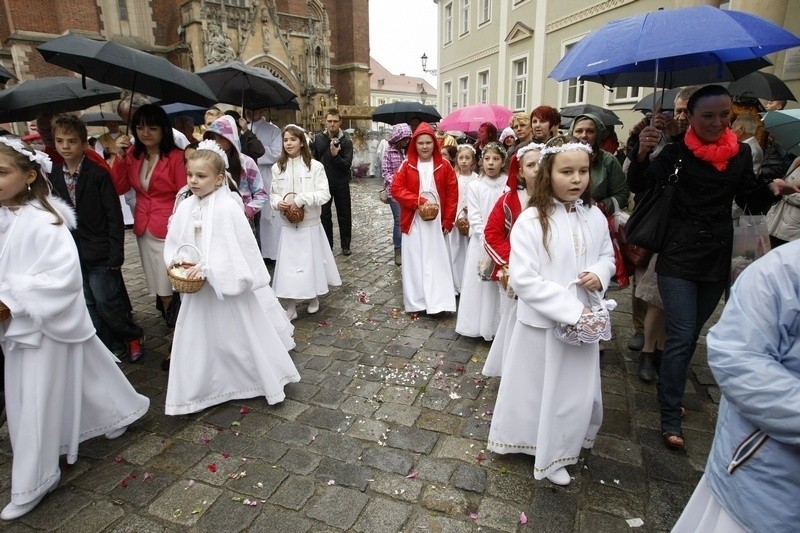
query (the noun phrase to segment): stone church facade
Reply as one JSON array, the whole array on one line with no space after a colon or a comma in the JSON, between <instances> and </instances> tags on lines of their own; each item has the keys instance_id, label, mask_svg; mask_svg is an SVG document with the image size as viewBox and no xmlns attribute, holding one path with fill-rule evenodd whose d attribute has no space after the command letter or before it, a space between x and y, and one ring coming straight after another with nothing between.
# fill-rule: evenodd
<instances>
[{"instance_id":1,"label":"stone church facade","mask_svg":"<svg viewBox=\"0 0 800 533\"><path fill-rule=\"evenodd\" d=\"M67 32L111 40L161 56L188 70L196 70L206 65L238 60L248 65L266 68L289 85L297 95L300 111L285 110L272 112L273 120L281 124L294 121L312 129L321 128L325 109L336 105L341 110L346 123L369 121L369 31L368 0L39 0L35 3L25 0L3 0L4 8L0 13L0 62L22 80L54 75L65 75L65 71L44 62L35 47Z\"/></svg>"}]
</instances>

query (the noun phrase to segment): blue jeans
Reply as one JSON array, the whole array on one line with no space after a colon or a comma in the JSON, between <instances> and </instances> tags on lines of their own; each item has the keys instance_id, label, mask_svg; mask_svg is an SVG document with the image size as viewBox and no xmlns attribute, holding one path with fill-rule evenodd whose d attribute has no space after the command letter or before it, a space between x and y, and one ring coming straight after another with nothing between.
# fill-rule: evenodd
<instances>
[{"instance_id":1,"label":"blue jeans","mask_svg":"<svg viewBox=\"0 0 800 533\"><path fill-rule=\"evenodd\" d=\"M126 342L142 338L143 330L130 318L130 305L125 292L121 271L110 269L104 266L82 266L83 285L85 298L90 317L100 339L110 350L114 351L127 348Z\"/></svg>"},{"instance_id":2,"label":"blue jeans","mask_svg":"<svg viewBox=\"0 0 800 533\"><path fill-rule=\"evenodd\" d=\"M684 394L688 369L701 329L716 307L727 285L727 281L697 282L658 274L658 285L666 316L666 341L660 368L658 387L658 398L660 405L662 431L681 432L681 420L680 413L681 401Z\"/></svg>"},{"instance_id":3,"label":"blue jeans","mask_svg":"<svg viewBox=\"0 0 800 533\"><path fill-rule=\"evenodd\" d=\"M389 198L389 204L392 212L394 225L393 226L393 230L392 237L394 249L397 250L401 248L402 236L400 225L400 207L398 202L393 198Z\"/></svg>"}]
</instances>

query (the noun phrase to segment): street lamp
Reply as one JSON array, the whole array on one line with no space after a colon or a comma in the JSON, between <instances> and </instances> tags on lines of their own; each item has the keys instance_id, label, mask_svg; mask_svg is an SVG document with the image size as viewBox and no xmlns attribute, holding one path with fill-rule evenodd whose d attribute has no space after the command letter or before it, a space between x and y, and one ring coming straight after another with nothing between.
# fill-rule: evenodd
<instances>
[{"instance_id":1,"label":"street lamp","mask_svg":"<svg viewBox=\"0 0 800 533\"><path fill-rule=\"evenodd\" d=\"M424 106L426 104L426 100L428 96L428 94L424 86L423 86L419 93L421 102Z\"/></svg>"},{"instance_id":2,"label":"street lamp","mask_svg":"<svg viewBox=\"0 0 800 533\"><path fill-rule=\"evenodd\" d=\"M421 57L422 68L423 72L436 76L438 75L438 70L436 69L432 69L428 70L427 67L427 62L428 58L425 52L424 51Z\"/></svg>"}]
</instances>

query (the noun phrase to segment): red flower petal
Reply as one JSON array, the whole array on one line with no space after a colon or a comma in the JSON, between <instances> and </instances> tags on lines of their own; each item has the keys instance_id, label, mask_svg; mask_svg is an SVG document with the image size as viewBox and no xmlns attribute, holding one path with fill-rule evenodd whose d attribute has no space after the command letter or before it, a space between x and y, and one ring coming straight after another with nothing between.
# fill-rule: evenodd
<instances>
[{"instance_id":1,"label":"red flower petal","mask_svg":"<svg viewBox=\"0 0 800 533\"><path fill-rule=\"evenodd\" d=\"M207 466L207 468L211 473L217 472L217 467L215 463L212 463Z\"/></svg>"},{"instance_id":2,"label":"red flower petal","mask_svg":"<svg viewBox=\"0 0 800 533\"><path fill-rule=\"evenodd\" d=\"M228 458L230 457L230 452L226 451L222 451L221 453L222 457L227 459Z\"/></svg>"},{"instance_id":3,"label":"red flower petal","mask_svg":"<svg viewBox=\"0 0 800 533\"><path fill-rule=\"evenodd\" d=\"M248 407L246 406L242 406L239 412L242 415L246 415L252 410Z\"/></svg>"}]
</instances>

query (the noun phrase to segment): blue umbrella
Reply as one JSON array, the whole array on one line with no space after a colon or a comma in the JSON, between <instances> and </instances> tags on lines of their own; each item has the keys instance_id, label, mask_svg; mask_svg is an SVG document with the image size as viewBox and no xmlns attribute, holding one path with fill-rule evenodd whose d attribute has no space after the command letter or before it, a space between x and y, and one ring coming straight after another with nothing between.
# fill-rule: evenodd
<instances>
[{"instance_id":1,"label":"blue umbrella","mask_svg":"<svg viewBox=\"0 0 800 533\"><path fill-rule=\"evenodd\" d=\"M550 73L549 77L562 81L576 77L591 77L595 82L619 73L649 74L655 86L665 86L663 73L675 73L689 69L699 69L706 79L697 79L693 83L711 83L736 79L757 69L758 61L752 64L755 69L726 74L724 66L729 63L757 60L768 54L789 48L800 46L800 38L767 20L747 13L701 5L682 9L660 10L613 21L594 31L575 44Z\"/></svg>"}]
</instances>

